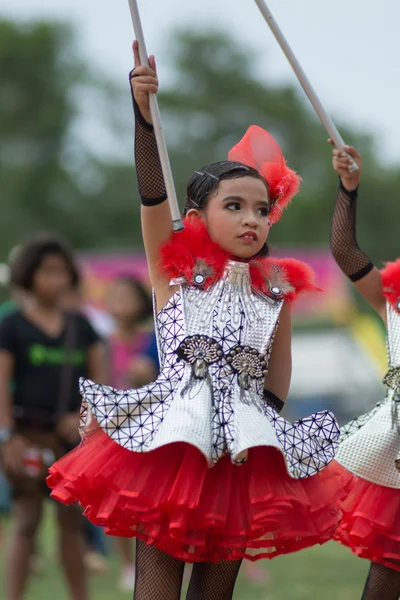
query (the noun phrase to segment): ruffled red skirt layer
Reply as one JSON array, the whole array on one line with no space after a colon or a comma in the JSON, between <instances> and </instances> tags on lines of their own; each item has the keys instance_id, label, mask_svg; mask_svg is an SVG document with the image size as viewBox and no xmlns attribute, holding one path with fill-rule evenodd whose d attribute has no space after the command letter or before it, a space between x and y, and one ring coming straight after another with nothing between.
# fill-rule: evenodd
<instances>
[{"instance_id":1,"label":"ruffled red skirt layer","mask_svg":"<svg viewBox=\"0 0 400 600\"><path fill-rule=\"evenodd\" d=\"M140 538L173 556L188 562L230 560L246 557L253 560L263 557L269 558L326 542L332 538L341 518L338 501L346 495L345 489L352 476L334 461L317 475L303 480L294 480L287 474L283 457L277 449L262 447L251 449L247 464L235 466L228 457L223 457L211 470L207 465L206 459L198 449L183 443L175 443L147 453L135 453L121 447L99 429L80 446L52 466L47 482L52 491L52 497L66 504L78 502L85 508L85 514L94 524L104 527L106 532L111 535Z\"/></svg>"},{"instance_id":2,"label":"ruffled red skirt layer","mask_svg":"<svg viewBox=\"0 0 400 600\"><path fill-rule=\"evenodd\" d=\"M400 571L400 490L381 486L355 477L353 486L348 496L341 504L343 512L343 519L335 535L335 539L350 548L355 555Z\"/></svg>"}]
</instances>

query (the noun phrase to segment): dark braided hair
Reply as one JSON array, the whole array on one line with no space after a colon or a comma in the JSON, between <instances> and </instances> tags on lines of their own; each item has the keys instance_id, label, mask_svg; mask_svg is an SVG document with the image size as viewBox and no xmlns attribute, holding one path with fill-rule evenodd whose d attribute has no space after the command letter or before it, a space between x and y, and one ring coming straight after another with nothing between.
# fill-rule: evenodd
<instances>
[{"instance_id":1,"label":"dark braided hair","mask_svg":"<svg viewBox=\"0 0 400 600\"><path fill-rule=\"evenodd\" d=\"M205 209L211 196L217 192L220 182L224 180L250 177L262 181L266 187L269 196L268 184L264 178L257 170L242 163L234 161L222 161L209 164L194 173L187 184L187 195L184 210L184 216L191 209L201 210ZM257 255L260 257L265 257L269 255L269 247L266 242Z\"/></svg>"}]
</instances>

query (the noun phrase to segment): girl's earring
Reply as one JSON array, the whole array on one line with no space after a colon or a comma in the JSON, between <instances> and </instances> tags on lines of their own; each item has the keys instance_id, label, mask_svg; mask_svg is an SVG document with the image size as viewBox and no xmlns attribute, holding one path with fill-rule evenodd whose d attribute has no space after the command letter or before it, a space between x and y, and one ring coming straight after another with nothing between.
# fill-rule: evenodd
<instances>
[{"instance_id":1,"label":"girl's earring","mask_svg":"<svg viewBox=\"0 0 400 600\"><path fill-rule=\"evenodd\" d=\"M268 219L268 227L271 227L271 223L272 224L270 219Z\"/></svg>"}]
</instances>

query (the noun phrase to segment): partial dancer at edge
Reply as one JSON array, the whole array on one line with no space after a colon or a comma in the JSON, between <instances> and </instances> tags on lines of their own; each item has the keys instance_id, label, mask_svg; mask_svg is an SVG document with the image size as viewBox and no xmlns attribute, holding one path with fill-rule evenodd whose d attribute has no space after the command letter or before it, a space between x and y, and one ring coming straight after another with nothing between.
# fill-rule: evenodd
<instances>
[{"instance_id":1,"label":"partial dancer at edge","mask_svg":"<svg viewBox=\"0 0 400 600\"><path fill-rule=\"evenodd\" d=\"M356 476L354 486L342 507L344 514L343 521L336 533L336 539L351 549L353 553L372 562L362 598L364 600L397 600L400 596L400 439L399 431L400 371L400 260L388 264L380 272L359 248L356 239L356 208L361 169L361 156L354 148L346 147L347 151L359 165L360 170L352 175L348 173L349 159L337 150L333 150L333 167L340 177L340 185L333 216L331 236L331 247L333 255L340 268L351 280L356 288L368 301L384 321L388 332L388 355L389 369L384 380L387 387L386 398L368 413L350 422L343 428L338 457L339 462Z\"/></svg>"}]
</instances>

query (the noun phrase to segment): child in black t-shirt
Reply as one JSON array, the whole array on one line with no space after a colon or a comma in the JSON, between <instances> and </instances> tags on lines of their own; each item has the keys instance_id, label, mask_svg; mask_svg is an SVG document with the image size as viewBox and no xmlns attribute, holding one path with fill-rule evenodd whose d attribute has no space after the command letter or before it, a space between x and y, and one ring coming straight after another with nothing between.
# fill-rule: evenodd
<instances>
[{"instance_id":1,"label":"child in black t-shirt","mask_svg":"<svg viewBox=\"0 0 400 600\"><path fill-rule=\"evenodd\" d=\"M79 376L89 376L99 381L104 379L103 354L100 339L85 317L78 313L65 313L61 307L71 285L76 285L79 276L71 253L57 238L43 237L32 240L22 248L13 266L13 279L27 294L22 306L6 317L0 326L0 455L4 469L12 486L14 519L8 556L5 580L5 597L22 598L24 586L29 570L29 560L33 549L36 530L39 524L43 499L47 492L45 481L48 464L79 443L78 431L80 398L78 388ZM60 554L73 600L87 600L87 593L83 562L82 517L78 508L57 505L60 534Z\"/></svg>"}]
</instances>

